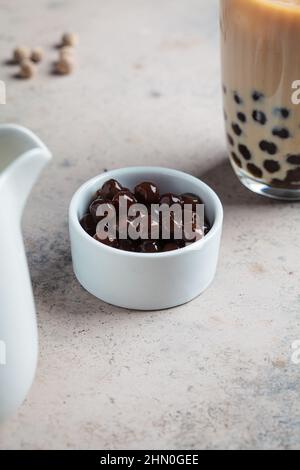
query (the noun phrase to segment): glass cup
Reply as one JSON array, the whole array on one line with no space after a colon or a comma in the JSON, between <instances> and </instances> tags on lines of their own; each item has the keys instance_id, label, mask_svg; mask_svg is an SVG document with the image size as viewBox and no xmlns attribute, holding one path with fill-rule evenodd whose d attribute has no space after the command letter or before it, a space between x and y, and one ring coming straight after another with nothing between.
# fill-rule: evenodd
<instances>
[{"instance_id":1,"label":"glass cup","mask_svg":"<svg viewBox=\"0 0 300 470\"><path fill-rule=\"evenodd\" d=\"M300 56L298 49L300 42L300 0L220 0L220 14L224 113L229 155L234 171L245 186L254 192L277 199L300 200Z\"/></svg>"}]
</instances>

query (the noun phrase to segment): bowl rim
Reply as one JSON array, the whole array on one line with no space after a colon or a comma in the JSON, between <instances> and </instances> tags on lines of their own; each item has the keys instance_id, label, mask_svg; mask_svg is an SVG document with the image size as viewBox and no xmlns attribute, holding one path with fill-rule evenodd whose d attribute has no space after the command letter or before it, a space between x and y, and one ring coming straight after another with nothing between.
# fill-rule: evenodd
<instances>
[{"instance_id":1,"label":"bowl rim","mask_svg":"<svg viewBox=\"0 0 300 470\"><path fill-rule=\"evenodd\" d=\"M181 256L189 252L197 251L204 248L207 243L222 229L223 219L223 206L216 192L208 185L198 178L188 173L179 170L156 166L129 166L104 172L90 179L81 185L74 194L71 200L69 208L69 218L70 230L73 229L88 243L92 243L100 249L115 255L145 259L146 258L156 259L167 258L177 256ZM198 185L201 191L205 190L214 205L215 211L215 219L212 227L208 234L202 239L186 247L176 250L157 253L149 253L131 252L117 249L100 243L88 234L81 226L77 213L79 203L84 194L95 184L97 180L107 177L107 181L112 178L116 179L121 176L131 173L141 173L154 172L172 177L172 175L192 181Z\"/></svg>"}]
</instances>

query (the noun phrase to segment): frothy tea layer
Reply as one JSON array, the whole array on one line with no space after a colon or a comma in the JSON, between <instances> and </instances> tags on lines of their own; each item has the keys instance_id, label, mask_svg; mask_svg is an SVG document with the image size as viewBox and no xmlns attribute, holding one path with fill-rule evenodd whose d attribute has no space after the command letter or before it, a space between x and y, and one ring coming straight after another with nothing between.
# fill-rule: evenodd
<instances>
[{"instance_id":1,"label":"frothy tea layer","mask_svg":"<svg viewBox=\"0 0 300 470\"><path fill-rule=\"evenodd\" d=\"M269 9L269 13L271 8L275 9L273 10L280 9L283 11L288 11L288 9L293 11L297 10L300 6L300 0L242 0L249 3L252 2L257 4L258 3L267 8Z\"/></svg>"},{"instance_id":2,"label":"frothy tea layer","mask_svg":"<svg viewBox=\"0 0 300 470\"><path fill-rule=\"evenodd\" d=\"M262 0L260 1L265 2L287 6L300 6L300 0ZM254 0L256 1L258 0Z\"/></svg>"}]
</instances>

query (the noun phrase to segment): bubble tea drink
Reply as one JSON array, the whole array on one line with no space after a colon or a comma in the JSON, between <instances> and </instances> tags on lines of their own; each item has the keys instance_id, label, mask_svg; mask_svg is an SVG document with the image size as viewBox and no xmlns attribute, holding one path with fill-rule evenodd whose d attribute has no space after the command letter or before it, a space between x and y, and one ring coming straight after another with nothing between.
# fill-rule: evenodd
<instances>
[{"instance_id":1,"label":"bubble tea drink","mask_svg":"<svg viewBox=\"0 0 300 470\"><path fill-rule=\"evenodd\" d=\"M300 0L220 0L224 111L230 160L236 173L244 185L255 192L280 199L300 200L300 107L296 81L300 81Z\"/></svg>"}]
</instances>

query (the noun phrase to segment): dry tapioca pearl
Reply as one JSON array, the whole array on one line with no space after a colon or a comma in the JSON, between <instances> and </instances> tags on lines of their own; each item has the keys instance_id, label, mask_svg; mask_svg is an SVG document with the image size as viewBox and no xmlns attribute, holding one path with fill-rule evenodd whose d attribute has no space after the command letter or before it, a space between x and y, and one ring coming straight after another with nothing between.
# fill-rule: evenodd
<instances>
[{"instance_id":1,"label":"dry tapioca pearl","mask_svg":"<svg viewBox=\"0 0 300 470\"><path fill-rule=\"evenodd\" d=\"M237 115L238 120L243 123L246 123L247 119L246 115L244 113L240 112L238 112Z\"/></svg>"},{"instance_id":2,"label":"dry tapioca pearl","mask_svg":"<svg viewBox=\"0 0 300 470\"><path fill-rule=\"evenodd\" d=\"M237 153L233 152L231 154L232 158L237 166L241 168L242 167L242 163L240 159L236 154Z\"/></svg>"},{"instance_id":3,"label":"dry tapioca pearl","mask_svg":"<svg viewBox=\"0 0 300 470\"><path fill-rule=\"evenodd\" d=\"M238 136L240 136L242 134L242 130L238 124L234 123L232 125L233 132Z\"/></svg>"},{"instance_id":4,"label":"dry tapioca pearl","mask_svg":"<svg viewBox=\"0 0 300 470\"><path fill-rule=\"evenodd\" d=\"M253 120L262 125L265 125L267 121L266 115L262 111L256 110L254 110L252 114Z\"/></svg>"},{"instance_id":5,"label":"dry tapioca pearl","mask_svg":"<svg viewBox=\"0 0 300 470\"><path fill-rule=\"evenodd\" d=\"M32 50L30 58L33 62L38 63L42 61L43 57L43 49L39 47L36 47Z\"/></svg>"},{"instance_id":6,"label":"dry tapioca pearl","mask_svg":"<svg viewBox=\"0 0 300 470\"><path fill-rule=\"evenodd\" d=\"M90 236L94 236L94 235L96 232L96 224L91 214L86 214L80 221L80 223L82 227Z\"/></svg>"},{"instance_id":7,"label":"dry tapioca pearl","mask_svg":"<svg viewBox=\"0 0 300 470\"><path fill-rule=\"evenodd\" d=\"M271 154L269 155L274 155L277 153L278 149L276 145L276 144L264 140L259 143L259 145L260 149L265 152Z\"/></svg>"},{"instance_id":8,"label":"dry tapioca pearl","mask_svg":"<svg viewBox=\"0 0 300 470\"><path fill-rule=\"evenodd\" d=\"M13 53L13 61L16 63L20 63L24 60L26 60L30 58L30 50L29 48L25 46L21 46L16 48Z\"/></svg>"},{"instance_id":9,"label":"dry tapioca pearl","mask_svg":"<svg viewBox=\"0 0 300 470\"><path fill-rule=\"evenodd\" d=\"M227 134L227 139L230 145L233 146L234 146L234 140L230 134Z\"/></svg>"},{"instance_id":10,"label":"dry tapioca pearl","mask_svg":"<svg viewBox=\"0 0 300 470\"><path fill-rule=\"evenodd\" d=\"M264 163L264 168L270 173L274 173L280 170L280 165L277 161L273 160L265 160Z\"/></svg>"},{"instance_id":11,"label":"dry tapioca pearl","mask_svg":"<svg viewBox=\"0 0 300 470\"><path fill-rule=\"evenodd\" d=\"M63 33L61 44L64 46L69 46L73 47L77 45L78 43L78 38L77 34L73 33L65 33L64 35Z\"/></svg>"},{"instance_id":12,"label":"dry tapioca pearl","mask_svg":"<svg viewBox=\"0 0 300 470\"><path fill-rule=\"evenodd\" d=\"M300 154L296 155L288 155L287 160L288 163L295 165L300 165Z\"/></svg>"},{"instance_id":13,"label":"dry tapioca pearl","mask_svg":"<svg viewBox=\"0 0 300 470\"><path fill-rule=\"evenodd\" d=\"M290 115L290 111L288 109L281 107L283 108L275 108L273 112L274 115L284 119L287 119Z\"/></svg>"},{"instance_id":14,"label":"dry tapioca pearl","mask_svg":"<svg viewBox=\"0 0 300 470\"><path fill-rule=\"evenodd\" d=\"M240 96L239 96L237 92L235 92L234 95L234 101L239 105L240 105L244 102L243 101Z\"/></svg>"},{"instance_id":15,"label":"dry tapioca pearl","mask_svg":"<svg viewBox=\"0 0 300 470\"><path fill-rule=\"evenodd\" d=\"M248 163L247 168L250 173L254 176L258 178L261 178L263 175L263 173L261 169L256 166L256 165L252 163Z\"/></svg>"},{"instance_id":16,"label":"dry tapioca pearl","mask_svg":"<svg viewBox=\"0 0 300 470\"><path fill-rule=\"evenodd\" d=\"M262 100L264 97L263 93L256 91L255 90L252 94L252 99L257 102L258 101Z\"/></svg>"},{"instance_id":17,"label":"dry tapioca pearl","mask_svg":"<svg viewBox=\"0 0 300 470\"><path fill-rule=\"evenodd\" d=\"M272 131L272 133L273 135L278 137L282 139L288 139L290 136L289 130L285 128L281 128L275 127Z\"/></svg>"},{"instance_id":18,"label":"dry tapioca pearl","mask_svg":"<svg viewBox=\"0 0 300 470\"><path fill-rule=\"evenodd\" d=\"M250 160L251 158L251 153L247 147L248 146L242 145L244 144L239 144L238 148L241 155L242 155L245 160Z\"/></svg>"},{"instance_id":19,"label":"dry tapioca pearl","mask_svg":"<svg viewBox=\"0 0 300 470\"><path fill-rule=\"evenodd\" d=\"M54 63L54 68L53 70L55 74L60 75L69 75L72 73L75 66L75 62L73 57L64 55L65 56L60 56L58 61Z\"/></svg>"},{"instance_id":20,"label":"dry tapioca pearl","mask_svg":"<svg viewBox=\"0 0 300 470\"><path fill-rule=\"evenodd\" d=\"M23 60L20 65L21 65L19 73L19 77L24 79L28 79L34 76L36 69L33 63L29 60Z\"/></svg>"}]
</instances>

